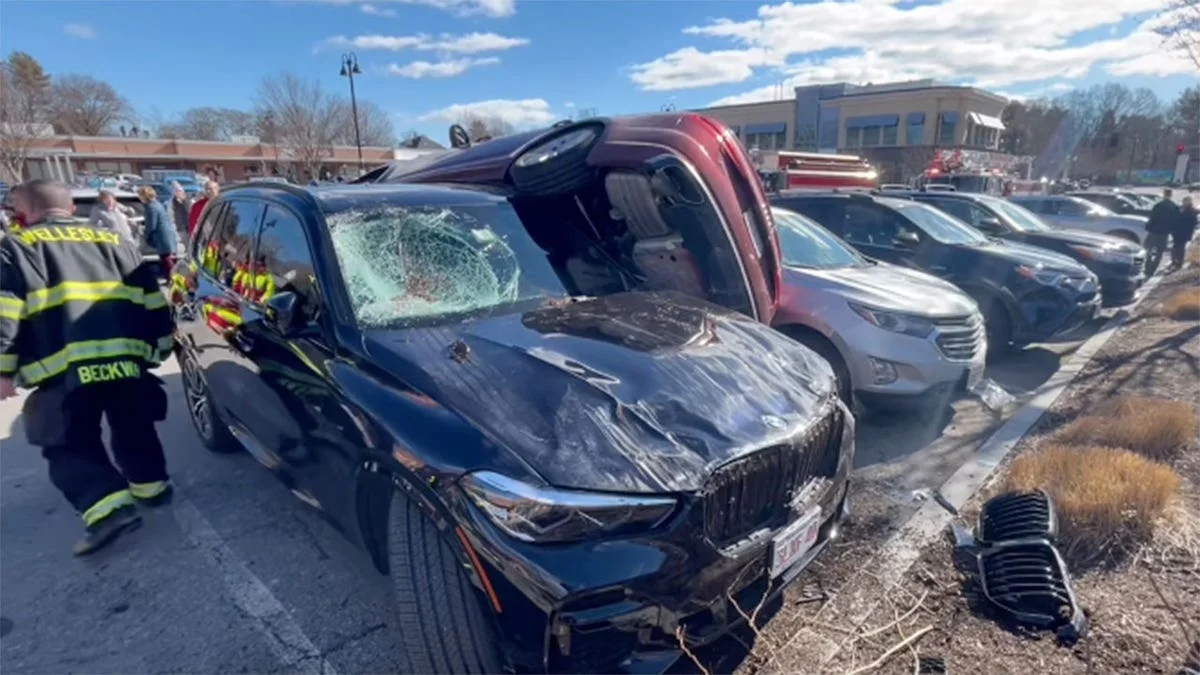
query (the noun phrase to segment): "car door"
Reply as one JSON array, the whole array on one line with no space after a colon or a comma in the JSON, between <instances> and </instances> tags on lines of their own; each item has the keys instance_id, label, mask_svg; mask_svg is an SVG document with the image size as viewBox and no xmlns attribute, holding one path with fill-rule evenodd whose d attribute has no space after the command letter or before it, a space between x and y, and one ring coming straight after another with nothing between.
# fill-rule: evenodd
<instances>
[{"instance_id":1,"label":"car door","mask_svg":"<svg viewBox=\"0 0 1200 675\"><path fill-rule=\"evenodd\" d=\"M331 318L325 314L314 263L314 241L301 215L286 203L268 203L256 250L255 300L269 307L272 300L281 301L287 293L294 296L296 323L287 327L269 310L250 316L242 328L263 389L276 405L275 414L287 418L270 422L276 444L270 448L282 462L281 471L295 494L308 503L329 512L337 523L354 522L352 487L362 445L362 426L339 395L328 368L335 355Z\"/></svg>"},{"instance_id":2,"label":"car door","mask_svg":"<svg viewBox=\"0 0 1200 675\"><path fill-rule=\"evenodd\" d=\"M843 224L843 238L871 258L907 267L918 267L917 259L924 237L923 233L906 219L900 217L893 211L869 201L850 200L844 207Z\"/></svg>"},{"instance_id":3,"label":"car door","mask_svg":"<svg viewBox=\"0 0 1200 675\"><path fill-rule=\"evenodd\" d=\"M920 197L916 200L930 205L990 236L1020 239L1019 235L1011 232L1001 223L994 213L972 200L937 197Z\"/></svg>"},{"instance_id":4,"label":"car door","mask_svg":"<svg viewBox=\"0 0 1200 675\"><path fill-rule=\"evenodd\" d=\"M1061 227L1091 229L1089 204L1084 201L1071 198L1058 198L1048 200L1048 209L1055 222Z\"/></svg>"}]
</instances>

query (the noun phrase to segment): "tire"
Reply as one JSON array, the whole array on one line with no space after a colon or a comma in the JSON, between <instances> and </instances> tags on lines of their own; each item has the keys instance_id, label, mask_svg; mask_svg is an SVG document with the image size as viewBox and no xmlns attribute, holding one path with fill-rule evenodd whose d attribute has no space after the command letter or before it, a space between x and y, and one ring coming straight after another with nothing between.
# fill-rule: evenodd
<instances>
[{"instance_id":1,"label":"tire","mask_svg":"<svg viewBox=\"0 0 1200 675\"><path fill-rule=\"evenodd\" d=\"M221 420L213 403L211 392L194 356L181 349L176 349L176 355L181 367L185 401L192 424L203 445L211 452L219 454L241 453L244 449Z\"/></svg>"},{"instance_id":2,"label":"tire","mask_svg":"<svg viewBox=\"0 0 1200 675\"><path fill-rule=\"evenodd\" d=\"M791 338L811 349L827 361L830 365L834 373L839 397L849 408L853 409L853 394L851 378L848 368L843 358L837 349L829 340L810 329L794 327L783 327L782 331Z\"/></svg>"},{"instance_id":3,"label":"tire","mask_svg":"<svg viewBox=\"0 0 1200 675\"><path fill-rule=\"evenodd\" d=\"M425 514L403 494L393 491L388 518L388 550L390 575L395 593L399 634L403 644L397 667L399 673L504 673L499 642L491 617L485 611L481 596L474 586L449 540Z\"/></svg>"},{"instance_id":4,"label":"tire","mask_svg":"<svg viewBox=\"0 0 1200 675\"><path fill-rule=\"evenodd\" d=\"M510 170L511 181L520 194L531 196L552 196L568 194L579 191L592 180L592 170L587 163L587 157L600 135L600 128L593 125L566 129L549 137L529 149L516 159Z\"/></svg>"},{"instance_id":5,"label":"tire","mask_svg":"<svg viewBox=\"0 0 1200 675\"><path fill-rule=\"evenodd\" d=\"M984 315L988 351L989 355L1000 355L1014 350L1015 346L1012 341L1012 319L1006 307L1000 301L992 301Z\"/></svg>"}]
</instances>

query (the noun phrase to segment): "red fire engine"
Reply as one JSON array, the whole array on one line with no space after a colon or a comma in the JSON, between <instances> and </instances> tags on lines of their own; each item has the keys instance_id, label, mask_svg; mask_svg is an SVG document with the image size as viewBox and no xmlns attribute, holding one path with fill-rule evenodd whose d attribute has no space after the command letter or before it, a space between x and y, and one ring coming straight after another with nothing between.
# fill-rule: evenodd
<instances>
[{"instance_id":1,"label":"red fire engine","mask_svg":"<svg viewBox=\"0 0 1200 675\"><path fill-rule=\"evenodd\" d=\"M776 190L802 188L860 188L873 189L878 187L878 173L866 160L858 156L833 154L787 151L751 152L767 190Z\"/></svg>"}]
</instances>

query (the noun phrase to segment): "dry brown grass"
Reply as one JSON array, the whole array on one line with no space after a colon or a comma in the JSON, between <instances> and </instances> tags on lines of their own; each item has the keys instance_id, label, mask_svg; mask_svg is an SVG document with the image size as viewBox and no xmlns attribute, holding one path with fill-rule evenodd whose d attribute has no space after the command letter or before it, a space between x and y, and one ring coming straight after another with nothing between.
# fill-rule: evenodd
<instances>
[{"instance_id":1,"label":"dry brown grass","mask_svg":"<svg viewBox=\"0 0 1200 675\"><path fill-rule=\"evenodd\" d=\"M1193 241L1188 248L1186 256L1186 261L1189 265L1200 267L1200 243Z\"/></svg>"},{"instance_id":2,"label":"dry brown grass","mask_svg":"<svg viewBox=\"0 0 1200 675\"><path fill-rule=\"evenodd\" d=\"M1176 320L1195 320L1200 319L1200 288L1184 288L1175 292L1162 303L1162 314Z\"/></svg>"},{"instance_id":3,"label":"dry brown grass","mask_svg":"<svg viewBox=\"0 0 1200 675\"><path fill-rule=\"evenodd\" d=\"M1050 444L1018 458L1012 464L1006 487L1015 490L1045 489L1054 499L1059 520L1060 547L1065 556L1076 562L1093 562L1118 552L1125 552L1149 540L1157 523L1177 499L1182 479L1172 468L1126 450L1097 446L1074 446Z\"/></svg>"},{"instance_id":4,"label":"dry brown grass","mask_svg":"<svg viewBox=\"0 0 1200 675\"><path fill-rule=\"evenodd\" d=\"M1149 397L1133 396L1112 399L1097 406L1094 414L1080 417L1065 426L1053 435L1052 440L1056 443L1074 445L1099 445L1129 449L1150 459L1161 461L1171 461L1196 438L1200 428L1194 408L1189 403Z\"/></svg>"}]
</instances>

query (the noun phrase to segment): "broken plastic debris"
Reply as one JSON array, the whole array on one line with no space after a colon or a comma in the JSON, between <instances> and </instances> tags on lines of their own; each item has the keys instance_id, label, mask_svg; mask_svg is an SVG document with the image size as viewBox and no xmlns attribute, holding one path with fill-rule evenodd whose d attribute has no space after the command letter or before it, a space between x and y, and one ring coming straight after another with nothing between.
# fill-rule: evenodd
<instances>
[{"instance_id":1,"label":"broken plastic debris","mask_svg":"<svg viewBox=\"0 0 1200 675\"><path fill-rule=\"evenodd\" d=\"M1016 401L1015 397L1010 394L994 381L990 378L985 378L970 389L971 393L979 398L984 404L988 408L993 411L999 411Z\"/></svg>"},{"instance_id":2,"label":"broken plastic debris","mask_svg":"<svg viewBox=\"0 0 1200 675\"><path fill-rule=\"evenodd\" d=\"M952 519L949 524L949 527L954 540L954 546L957 548L972 548L976 546L976 540L970 528L959 519Z\"/></svg>"}]
</instances>

